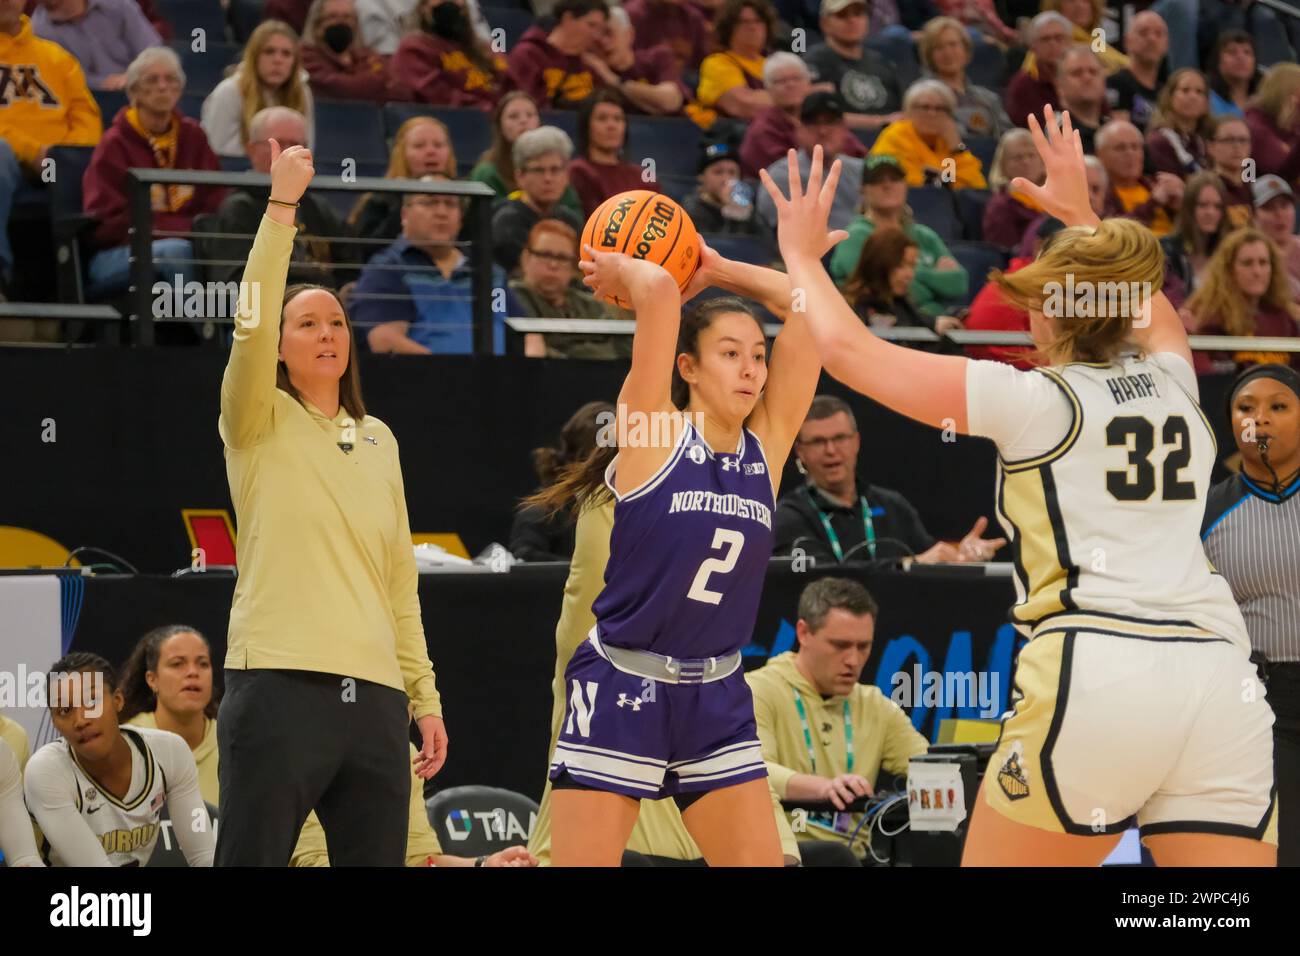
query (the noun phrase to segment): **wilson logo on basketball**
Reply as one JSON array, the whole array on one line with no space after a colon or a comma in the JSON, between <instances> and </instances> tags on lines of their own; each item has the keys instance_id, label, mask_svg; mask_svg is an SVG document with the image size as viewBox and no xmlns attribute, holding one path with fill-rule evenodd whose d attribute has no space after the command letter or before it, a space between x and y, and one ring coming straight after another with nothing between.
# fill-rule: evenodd
<instances>
[{"instance_id":1,"label":"wilson logo on basketball","mask_svg":"<svg viewBox=\"0 0 1300 956\"><path fill-rule=\"evenodd\" d=\"M656 202L653 213L644 229L633 254L637 258L645 258L651 250L656 240L666 238L668 234L667 227L672 223L677 208L675 204L662 202Z\"/></svg>"},{"instance_id":2,"label":"wilson logo on basketball","mask_svg":"<svg viewBox=\"0 0 1300 956\"><path fill-rule=\"evenodd\" d=\"M612 248L616 246L621 227L629 211L636 203L636 198L628 198L618 203L611 212L603 231L601 243L602 247Z\"/></svg>"}]
</instances>

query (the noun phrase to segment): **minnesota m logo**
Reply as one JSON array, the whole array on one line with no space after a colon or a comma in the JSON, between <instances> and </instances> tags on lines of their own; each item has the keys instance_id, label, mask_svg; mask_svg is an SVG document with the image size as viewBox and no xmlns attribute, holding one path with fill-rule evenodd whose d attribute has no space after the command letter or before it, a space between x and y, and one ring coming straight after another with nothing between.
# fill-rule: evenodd
<instances>
[{"instance_id":1,"label":"minnesota m logo","mask_svg":"<svg viewBox=\"0 0 1300 956\"><path fill-rule=\"evenodd\" d=\"M58 107L60 102L53 92L41 79L39 68L36 64L0 64L0 106L7 106L18 100L32 100L44 107Z\"/></svg>"},{"instance_id":2,"label":"minnesota m logo","mask_svg":"<svg viewBox=\"0 0 1300 956\"><path fill-rule=\"evenodd\" d=\"M586 682L586 700L584 700L582 686L577 679L573 679L568 720L564 731L569 734L573 734L575 717L577 721L578 733L584 737L589 737L591 720L594 713L598 684L591 681Z\"/></svg>"}]
</instances>

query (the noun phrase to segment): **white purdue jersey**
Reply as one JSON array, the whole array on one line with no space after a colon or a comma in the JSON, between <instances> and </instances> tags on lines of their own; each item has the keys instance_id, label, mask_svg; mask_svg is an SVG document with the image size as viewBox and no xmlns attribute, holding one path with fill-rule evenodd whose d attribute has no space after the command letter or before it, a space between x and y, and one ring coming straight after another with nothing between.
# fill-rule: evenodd
<instances>
[{"instance_id":1,"label":"white purdue jersey","mask_svg":"<svg viewBox=\"0 0 1300 956\"><path fill-rule=\"evenodd\" d=\"M1148 357L1126 356L1108 364L1077 363L1025 372L991 362L972 362L968 369L967 392L971 432L993 438L999 445L997 512L1012 547L1017 601L1011 617L1025 635L1049 620L1053 628L1077 626L1149 637L1178 636L1200 630L1250 649L1244 623L1227 583L1208 563L1199 536L1217 448L1209 423L1198 405L1194 372L1180 355L1165 353Z\"/></svg>"},{"instance_id":2,"label":"white purdue jersey","mask_svg":"<svg viewBox=\"0 0 1300 956\"><path fill-rule=\"evenodd\" d=\"M175 826L173 830L185 850L190 865L211 865L213 842L211 822L206 820L196 836L191 836L192 828L178 824L189 820L195 808L205 808L198 790L197 769L186 741L171 732L154 729L122 726L120 730L132 751L132 775L127 794L120 799L104 789L82 766L64 738L45 745L32 756L24 773L28 809L40 824L46 845L42 850L51 866L105 865L95 844L96 840L110 866L140 866L146 864L154 851L164 805L168 805Z\"/></svg>"}]
</instances>

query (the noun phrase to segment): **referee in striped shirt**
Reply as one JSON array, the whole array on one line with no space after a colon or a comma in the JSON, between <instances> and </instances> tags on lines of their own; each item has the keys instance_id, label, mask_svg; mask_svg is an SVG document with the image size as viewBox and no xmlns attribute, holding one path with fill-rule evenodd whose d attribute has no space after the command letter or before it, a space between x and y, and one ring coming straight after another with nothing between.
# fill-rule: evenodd
<instances>
[{"instance_id":1,"label":"referee in striped shirt","mask_svg":"<svg viewBox=\"0 0 1300 956\"><path fill-rule=\"evenodd\" d=\"M1228 412L1242 460L1241 472L1216 485L1209 494L1202 536L1208 558L1230 585L1244 617L1260 671L1274 714L1274 761L1279 823L1279 865L1300 865L1300 375L1287 366L1274 364L1251 367L1240 374L1229 391Z\"/></svg>"}]
</instances>

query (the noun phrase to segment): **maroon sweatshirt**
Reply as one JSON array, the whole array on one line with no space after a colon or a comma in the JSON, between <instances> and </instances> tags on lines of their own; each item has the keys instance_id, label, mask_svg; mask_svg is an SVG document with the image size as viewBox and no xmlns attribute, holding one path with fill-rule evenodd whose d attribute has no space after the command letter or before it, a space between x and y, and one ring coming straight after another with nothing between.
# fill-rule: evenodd
<instances>
[{"instance_id":1,"label":"maroon sweatshirt","mask_svg":"<svg viewBox=\"0 0 1300 956\"><path fill-rule=\"evenodd\" d=\"M1042 215L1041 211L1035 211L1018 200L1004 188L992 196L985 207L982 219L982 241L1006 252L1014 252L1019 249L1030 225Z\"/></svg>"},{"instance_id":2,"label":"maroon sweatshirt","mask_svg":"<svg viewBox=\"0 0 1300 956\"><path fill-rule=\"evenodd\" d=\"M1008 85L1005 94L1005 102L1007 113L1012 122L1021 127L1027 127L1027 117L1032 114L1038 117L1041 123L1044 107L1049 104L1055 109L1059 108L1059 97L1054 82L1034 78L1022 70L1016 73Z\"/></svg>"},{"instance_id":3,"label":"maroon sweatshirt","mask_svg":"<svg viewBox=\"0 0 1300 956\"><path fill-rule=\"evenodd\" d=\"M575 109L597 89L597 79L581 58L564 53L548 42L548 32L534 25L526 31L509 54L509 70L515 85L531 95L541 109Z\"/></svg>"},{"instance_id":4,"label":"maroon sweatshirt","mask_svg":"<svg viewBox=\"0 0 1300 956\"><path fill-rule=\"evenodd\" d=\"M99 220L93 235L93 244L100 249L124 245L128 240L129 217L126 188L126 170L133 167L160 168L150 145L126 120L127 108L122 108L97 145L83 177L83 204L86 214ZM153 190L153 229L158 230L189 230L197 214L216 211L226 193L226 189L217 187L164 186L154 185ZM174 169L219 170L220 164L199 122L176 113L180 123ZM171 190L171 200L165 190Z\"/></svg>"},{"instance_id":5,"label":"maroon sweatshirt","mask_svg":"<svg viewBox=\"0 0 1300 956\"><path fill-rule=\"evenodd\" d=\"M461 45L424 31L417 31L404 36L394 54L391 67L394 81L410 90L415 101L443 106L477 108L491 111L504 92L511 88L507 62L503 57L492 55L492 72L487 72L472 63Z\"/></svg>"},{"instance_id":6,"label":"maroon sweatshirt","mask_svg":"<svg viewBox=\"0 0 1300 956\"><path fill-rule=\"evenodd\" d=\"M1245 119L1251 134L1251 156L1255 159L1258 176L1270 174L1278 175L1290 184L1294 185L1300 172L1300 129L1293 128L1289 131L1280 130L1266 114L1254 107L1248 107L1245 111Z\"/></svg>"},{"instance_id":7,"label":"maroon sweatshirt","mask_svg":"<svg viewBox=\"0 0 1300 956\"><path fill-rule=\"evenodd\" d=\"M306 17L311 6L312 0L267 0L262 15L262 20L280 20L287 23L301 35Z\"/></svg>"},{"instance_id":8,"label":"maroon sweatshirt","mask_svg":"<svg viewBox=\"0 0 1300 956\"><path fill-rule=\"evenodd\" d=\"M635 30L634 45L637 49L647 49L660 44L667 44L675 56L677 76L684 70L695 70L714 47L713 27L701 11L686 1L668 2L661 0L627 0L624 7Z\"/></svg>"},{"instance_id":9,"label":"maroon sweatshirt","mask_svg":"<svg viewBox=\"0 0 1300 956\"><path fill-rule=\"evenodd\" d=\"M683 96L683 105L691 100L692 96L690 89L680 80L673 51L665 43L650 48L635 50L632 64L625 70L620 71L611 67L621 80L656 85L663 82L675 82ZM626 112L640 115L644 112L629 101L624 103Z\"/></svg>"},{"instance_id":10,"label":"maroon sweatshirt","mask_svg":"<svg viewBox=\"0 0 1300 956\"><path fill-rule=\"evenodd\" d=\"M757 114L747 127L739 152L742 175L748 178L757 178L760 170L768 168L771 164L786 156L789 149L799 147L796 141L797 125L796 121L776 107L769 107ZM864 159L868 151L864 144L849 130L845 127L838 154Z\"/></svg>"},{"instance_id":11,"label":"maroon sweatshirt","mask_svg":"<svg viewBox=\"0 0 1300 956\"><path fill-rule=\"evenodd\" d=\"M642 190L662 192L658 182L644 182L642 176L643 167L632 163L598 164L584 157L575 157L569 165L569 178L582 203L584 215L590 216L605 199L625 191Z\"/></svg>"},{"instance_id":12,"label":"maroon sweatshirt","mask_svg":"<svg viewBox=\"0 0 1300 956\"><path fill-rule=\"evenodd\" d=\"M412 98L409 90L392 78L390 59L367 47L355 45L350 50L352 61L350 66L330 48L305 42L301 47L303 67L309 72L311 88L317 96L357 100L369 100L380 103L388 101L408 101Z\"/></svg>"}]
</instances>

